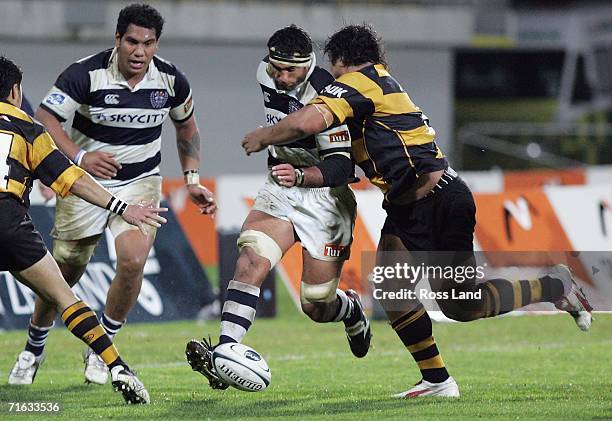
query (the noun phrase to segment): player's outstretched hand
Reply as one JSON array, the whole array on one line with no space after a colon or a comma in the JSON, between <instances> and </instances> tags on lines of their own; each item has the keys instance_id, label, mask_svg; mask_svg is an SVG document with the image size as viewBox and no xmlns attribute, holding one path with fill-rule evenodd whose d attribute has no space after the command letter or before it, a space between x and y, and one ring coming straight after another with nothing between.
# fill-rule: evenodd
<instances>
[{"instance_id":1,"label":"player's outstretched hand","mask_svg":"<svg viewBox=\"0 0 612 421\"><path fill-rule=\"evenodd\" d=\"M114 154L96 151L98 152L88 152L83 155L80 166L93 176L106 180L110 179L116 176L118 170L122 168L120 164L114 159Z\"/></svg>"},{"instance_id":2,"label":"player's outstretched hand","mask_svg":"<svg viewBox=\"0 0 612 421\"><path fill-rule=\"evenodd\" d=\"M162 224L166 223L167 221L164 217L160 216L159 213L168 211L168 208L155 207L151 204L129 204L126 210L121 216L129 224L137 226L144 235L147 235L145 224L149 225L156 228L160 228Z\"/></svg>"},{"instance_id":3,"label":"player's outstretched hand","mask_svg":"<svg viewBox=\"0 0 612 421\"><path fill-rule=\"evenodd\" d=\"M242 142L242 146L248 156L252 153L262 151L266 146L264 143L264 129L261 127L247 134L244 138Z\"/></svg>"},{"instance_id":4,"label":"player's outstretched hand","mask_svg":"<svg viewBox=\"0 0 612 421\"><path fill-rule=\"evenodd\" d=\"M198 207L201 213L209 215L214 215L217 209L216 202L212 193L205 187L201 185L194 185L188 185L187 188L190 195L191 199Z\"/></svg>"},{"instance_id":5,"label":"player's outstretched hand","mask_svg":"<svg viewBox=\"0 0 612 421\"><path fill-rule=\"evenodd\" d=\"M272 177L276 180L278 184L284 187L293 187L296 182L296 175L294 167L290 164L284 163L272 167Z\"/></svg>"}]
</instances>

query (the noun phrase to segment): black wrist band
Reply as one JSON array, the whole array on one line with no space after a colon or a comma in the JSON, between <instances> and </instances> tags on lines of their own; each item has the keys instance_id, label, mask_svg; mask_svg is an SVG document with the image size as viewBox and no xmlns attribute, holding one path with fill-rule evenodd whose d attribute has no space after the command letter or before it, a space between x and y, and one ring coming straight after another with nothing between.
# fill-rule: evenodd
<instances>
[{"instance_id":1,"label":"black wrist band","mask_svg":"<svg viewBox=\"0 0 612 421\"><path fill-rule=\"evenodd\" d=\"M110 211L119 215L122 215L128 207L128 203L125 202L119 199L114 196L112 196L105 208Z\"/></svg>"}]
</instances>

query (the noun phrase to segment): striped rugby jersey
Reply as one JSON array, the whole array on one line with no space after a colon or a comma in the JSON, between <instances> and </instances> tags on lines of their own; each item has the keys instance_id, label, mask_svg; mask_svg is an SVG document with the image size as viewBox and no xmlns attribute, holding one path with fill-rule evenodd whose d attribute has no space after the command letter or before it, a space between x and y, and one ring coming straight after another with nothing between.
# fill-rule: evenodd
<instances>
[{"instance_id":1,"label":"striped rugby jersey","mask_svg":"<svg viewBox=\"0 0 612 421\"><path fill-rule=\"evenodd\" d=\"M123 167L112 180L97 180L106 187L120 186L147 176L159 174L162 124L169 115L173 121L183 122L192 116L194 108L191 89L185 76L172 64L156 56L152 60L145 76L134 88L130 87L118 68L116 49L109 49L80 60L68 67L58 78L53 87L39 105L64 123L74 112L74 117L70 134L73 141L85 151L101 151L115 154L115 158Z\"/></svg>"},{"instance_id":2,"label":"striped rugby jersey","mask_svg":"<svg viewBox=\"0 0 612 421\"><path fill-rule=\"evenodd\" d=\"M266 118L266 126L272 126L287 115L300 109L317 96L322 89L334 80L330 73L317 66L313 53L311 66L304 81L291 91L277 90L274 80L268 72L269 60L267 56L261 62L257 70L257 79L260 85L263 95ZM345 124L336 124L323 132L297 140L288 144L271 146L268 147L268 167L282 163L288 163L297 168L313 166L330 155L340 154L350 158L350 136L348 128Z\"/></svg>"},{"instance_id":3,"label":"striped rugby jersey","mask_svg":"<svg viewBox=\"0 0 612 421\"><path fill-rule=\"evenodd\" d=\"M353 159L362 169L371 182L382 190L387 200L392 202L413 186L419 175L434 172L449 167L446 158L435 142L435 130L430 126L427 118L398 83L381 64L365 66L362 70L344 74L323 89L321 93L312 103L324 103L329 107L338 122L347 122L353 134L352 149Z\"/></svg>"},{"instance_id":4,"label":"striped rugby jersey","mask_svg":"<svg viewBox=\"0 0 612 421\"><path fill-rule=\"evenodd\" d=\"M35 122L23 111L6 102L0 102L0 199L12 196L29 208L29 195L34 179L39 179L46 185L52 188L58 195L65 197L75 181L83 175L84 171L72 163L56 146L50 135L44 130L43 126Z\"/></svg>"}]
</instances>

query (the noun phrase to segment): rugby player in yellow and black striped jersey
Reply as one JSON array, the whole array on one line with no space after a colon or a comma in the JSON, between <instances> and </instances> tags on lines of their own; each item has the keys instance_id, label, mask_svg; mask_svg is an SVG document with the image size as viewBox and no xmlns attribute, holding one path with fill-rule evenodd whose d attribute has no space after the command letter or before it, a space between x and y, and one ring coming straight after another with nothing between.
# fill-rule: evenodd
<instances>
[{"instance_id":1,"label":"rugby player in yellow and black striped jersey","mask_svg":"<svg viewBox=\"0 0 612 421\"><path fill-rule=\"evenodd\" d=\"M448 165L447 160L435 142L435 133L424 115L387 70L379 39L368 25L350 25L335 33L326 44L325 51L331 61L331 72L337 79L306 107L270 127L258 129L244 136L243 147L248 155L270 145L282 143L323 130L334 123L346 122L351 131L353 160L361 167L371 182L379 187L385 195L383 206L387 213L377 252L377 266L395 265L398 255L384 252L452 251L451 265L474 266L473 237L475 222L475 204L469 188ZM477 284L475 278L460 282L429 279L433 290L446 292L453 290L470 293L473 298L464 300L448 299L438 300L438 304L446 316L459 321L467 321L499 315L535 302L553 302L559 308L570 312L581 329L587 331L591 322L590 307L584 296L575 286L570 271L560 264L553 274L530 280L496 279ZM457 382L449 376L432 334L431 319L419 301L402 306L382 303L394 329L419 366L423 379L412 388L395 396L401 399L422 396L459 397ZM345 182L351 163L348 158L338 156L334 161L326 160L314 167L299 169L283 164L273 167L273 173L284 187L336 185ZM429 253L428 258L439 259L441 255ZM405 283L396 287L408 287Z\"/></svg>"},{"instance_id":2,"label":"rugby player in yellow and black striped jersey","mask_svg":"<svg viewBox=\"0 0 612 421\"><path fill-rule=\"evenodd\" d=\"M373 184L379 187L385 194L386 200L390 203L403 203L411 201L405 194L414 187L420 175L441 172L449 166L442 152L435 142L435 132L422 112L412 101L396 80L390 75L383 64L373 64L356 71L343 74L333 83L325 88L321 95L310 103L315 104L326 104L338 121L347 121L355 138L352 142L352 152L353 158Z\"/></svg>"},{"instance_id":3,"label":"rugby player in yellow and black striped jersey","mask_svg":"<svg viewBox=\"0 0 612 421\"><path fill-rule=\"evenodd\" d=\"M22 71L9 59L0 56L0 271L8 270L45 300L55 305L69 330L101 356L111 371L114 388L121 392L128 403L148 403L149 397L143 385L120 357L114 345L101 326L92 310L75 296L62 276L58 266L47 250L28 213L29 195L33 180L37 178L50 187L59 195L65 196L71 192L92 203L120 214L126 222L144 228L143 223L158 227L166 220L157 214L167 209L130 205L118 199L102 187L89 175L69 161L56 147L52 139L40 124L36 123L24 112L19 109L22 99L21 85ZM43 358L37 360L32 353L22 352L9 376L9 384L21 384L22 372L30 370L36 371Z\"/></svg>"}]
</instances>

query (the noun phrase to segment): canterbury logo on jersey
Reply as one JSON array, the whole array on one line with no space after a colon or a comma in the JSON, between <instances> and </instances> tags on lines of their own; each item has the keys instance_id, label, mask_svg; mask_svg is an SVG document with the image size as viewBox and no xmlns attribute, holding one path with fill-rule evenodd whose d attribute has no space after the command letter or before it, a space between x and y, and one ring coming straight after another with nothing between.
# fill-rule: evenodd
<instances>
[{"instance_id":1,"label":"canterbury logo on jersey","mask_svg":"<svg viewBox=\"0 0 612 421\"><path fill-rule=\"evenodd\" d=\"M119 95L117 94L107 94L104 99L104 102L109 105L115 105L119 104Z\"/></svg>"},{"instance_id":2,"label":"canterbury logo on jersey","mask_svg":"<svg viewBox=\"0 0 612 421\"><path fill-rule=\"evenodd\" d=\"M343 94L347 93L349 91L346 89L342 88L338 86L329 85L324 88L324 92L330 95L336 96L337 98L341 98Z\"/></svg>"}]
</instances>

